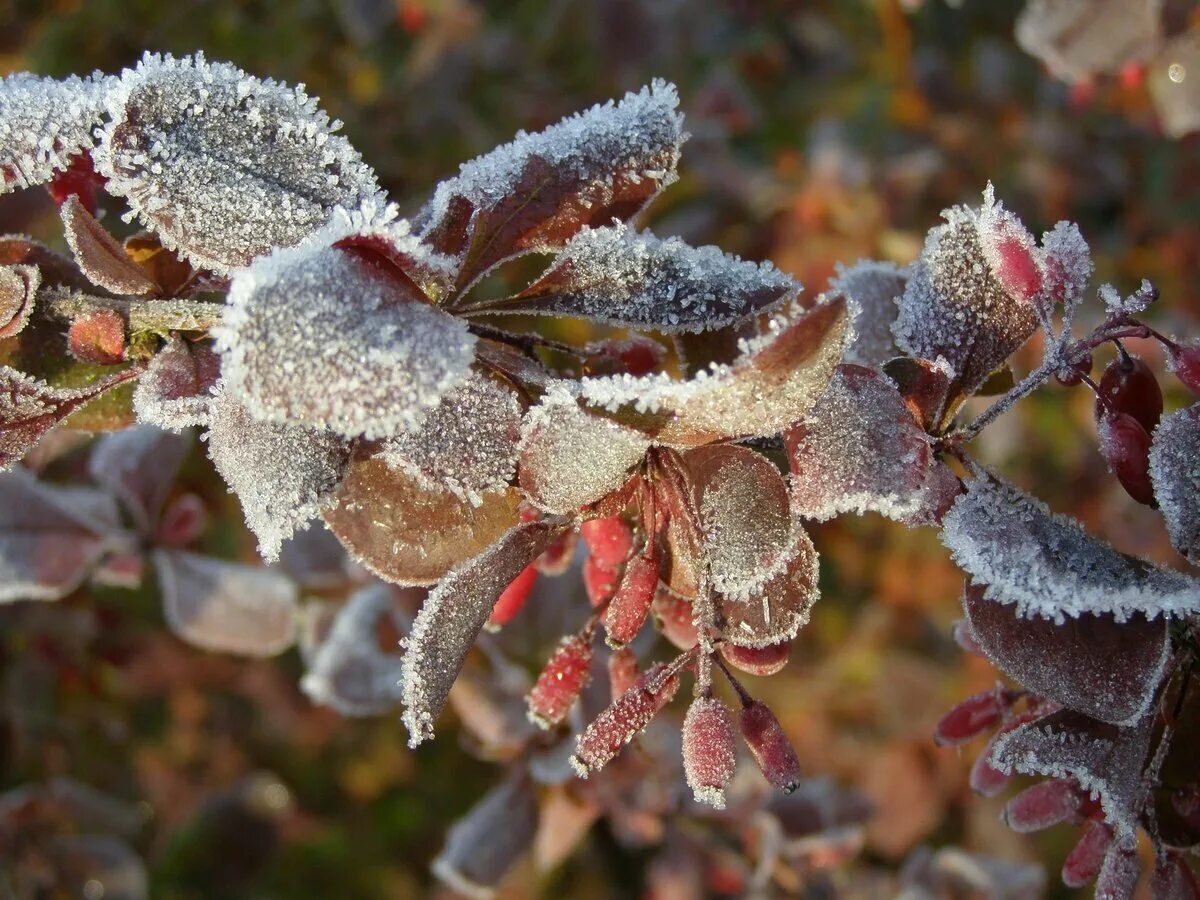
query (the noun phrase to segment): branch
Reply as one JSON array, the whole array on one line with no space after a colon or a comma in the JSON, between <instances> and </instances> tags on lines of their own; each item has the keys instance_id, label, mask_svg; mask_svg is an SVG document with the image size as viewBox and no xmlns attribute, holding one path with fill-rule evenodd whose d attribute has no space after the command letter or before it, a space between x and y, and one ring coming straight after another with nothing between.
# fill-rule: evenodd
<instances>
[{"instance_id":1,"label":"branch","mask_svg":"<svg viewBox=\"0 0 1200 900\"><path fill-rule=\"evenodd\" d=\"M104 310L115 310L127 320L131 332L156 331L207 331L221 322L224 309L223 304L201 301L171 299L167 300L149 300L99 296L56 289L39 291L37 300L40 309L57 319L68 322L88 313Z\"/></svg>"}]
</instances>

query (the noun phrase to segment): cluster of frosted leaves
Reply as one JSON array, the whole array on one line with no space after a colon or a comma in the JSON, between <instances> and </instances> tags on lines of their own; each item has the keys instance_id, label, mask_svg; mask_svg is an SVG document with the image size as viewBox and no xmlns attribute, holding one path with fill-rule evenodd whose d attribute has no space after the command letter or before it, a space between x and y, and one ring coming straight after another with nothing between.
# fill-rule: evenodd
<instances>
[{"instance_id":1,"label":"cluster of frosted leaves","mask_svg":"<svg viewBox=\"0 0 1200 900\"><path fill-rule=\"evenodd\" d=\"M764 332L753 338L739 341L739 356L730 364L715 364L684 382L662 373L638 377L626 374L581 379L576 390L586 405L605 411L619 419L635 423L661 445L694 446L728 438L774 435L800 418L818 401L842 357L849 334L846 301L835 297L827 303L806 310L794 304L771 318Z\"/></svg>"},{"instance_id":2,"label":"cluster of frosted leaves","mask_svg":"<svg viewBox=\"0 0 1200 900\"><path fill-rule=\"evenodd\" d=\"M514 489L484 494L477 506L447 490L432 490L406 472L389 467L382 459L373 458L353 460L334 496L334 504L324 514L326 524L359 563L384 580L407 586L433 585L461 561L484 551L519 520L520 493Z\"/></svg>"},{"instance_id":3,"label":"cluster of frosted leaves","mask_svg":"<svg viewBox=\"0 0 1200 900\"><path fill-rule=\"evenodd\" d=\"M41 282L41 272L36 266L24 265L0 266L0 339L8 338L23 330L32 312L37 292Z\"/></svg>"},{"instance_id":4,"label":"cluster of frosted leaves","mask_svg":"<svg viewBox=\"0 0 1200 900\"><path fill-rule=\"evenodd\" d=\"M192 345L178 337L171 337L163 348L151 360L134 389L133 406L138 422L156 426L164 430L177 431L207 424L211 389L218 383L220 372L220 359L207 345Z\"/></svg>"},{"instance_id":5,"label":"cluster of frosted leaves","mask_svg":"<svg viewBox=\"0 0 1200 900\"><path fill-rule=\"evenodd\" d=\"M401 683L405 710L402 718L409 733L409 745L413 747L433 737L434 722L441 712L468 653L489 617L500 594L564 529L564 525L542 521L521 523L508 531L484 551L448 573L428 595L406 640Z\"/></svg>"},{"instance_id":6,"label":"cluster of frosted leaves","mask_svg":"<svg viewBox=\"0 0 1200 900\"><path fill-rule=\"evenodd\" d=\"M105 488L125 506L142 534L150 534L160 515L179 469L192 447L192 436L167 432L150 425L142 425L103 435L93 444L88 462L89 475L95 483Z\"/></svg>"},{"instance_id":7,"label":"cluster of frosted leaves","mask_svg":"<svg viewBox=\"0 0 1200 900\"><path fill-rule=\"evenodd\" d=\"M1161 39L1160 0L1029 0L1017 19L1015 33L1018 44L1027 52L1041 60L1055 76L1068 81L1084 80L1093 75L1115 72L1127 63L1141 61L1152 55Z\"/></svg>"},{"instance_id":8,"label":"cluster of frosted leaves","mask_svg":"<svg viewBox=\"0 0 1200 900\"><path fill-rule=\"evenodd\" d=\"M968 585L963 598L964 611L976 643L996 666L1027 689L1069 708L1109 723L1122 725L1136 722L1149 710L1166 670L1171 648L1165 618L1148 619L1138 614L1119 625L1111 614L1081 614L1058 624L1045 618L1020 618L1014 607L985 598L982 586Z\"/></svg>"},{"instance_id":9,"label":"cluster of frosted leaves","mask_svg":"<svg viewBox=\"0 0 1200 900\"><path fill-rule=\"evenodd\" d=\"M1126 727L1100 722L1076 712L1063 710L1021 726L999 737L994 745L988 761L1001 772L1075 779L1084 790L1099 798L1106 819L1121 835L1135 831L1139 815L1146 798L1143 769L1149 749L1152 731L1150 717Z\"/></svg>"},{"instance_id":10,"label":"cluster of frosted leaves","mask_svg":"<svg viewBox=\"0 0 1200 900\"><path fill-rule=\"evenodd\" d=\"M848 512L861 514L872 510L902 522L917 513L924 501L923 489L931 466L931 450L924 431L892 382L876 371L857 365L841 365L836 371L825 394L799 422L783 434L792 475L792 494L798 515L823 521Z\"/></svg>"},{"instance_id":11,"label":"cluster of frosted leaves","mask_svg":"<svg viewBox=\"0 0 1200 900\"><path fill-rule=\"evenodd\" d=\"M384 442L378 455L391 467L402 470L432 491L448 490L476 506L483 505L483 494L504 490L515 477L522 416L522 407L516 391L494 378L474 371L459 387L453 389L428 413L418 430L403 433Z\"/></svg>"},{"instance_id":12,"label":"cluster of frosted leaves","mask_svg":"<svg viewBox=\"0 0 1200 900\"><path fill-rule=\"evenodd\" d=\"M262 657L278 654L292 645L296 635L297 589L290 579L273 569L230 562L175 549L157 549L153 555L161 590L165 617L171 629L189 643L214 651Z\"/></svg>"},{"instance_id":13,"label":"cluster of frosted leaves","mask_svg":"<svg viewBox=\"0 0 1200 900\"><path fill-rule=\"evenodd\" d=\"M892 326L898 315L898 299L904 291L908 273L892 263L869 260L861 260L852 266L837 265L836 276L829 281L826 296L841 295L849 301L852 316L853 338L843 358L846 363L878 368L891 359L899 355L892 332Z\"/></svg>"},{"instance_id":14,"label":"cluster of frosted leaves","mask_svg":"<svg viewBox=\"0 0 1200 900\"><path fill-rule=\"evenodd\" d=\"M956 384L962 394L971 394L999 366L1033 334L1039 324L1031 297L1017 288L1023 274L1040 280L1040 266L1027 273L1007 271L1017 257L1036 265L1033 242L1022 224L994 200L990 184L980 209L957 206L942 212L948 223L930 229L922 252L914 264L899 303L899 314L892 328L898 346L909 355L931 360L943 357L956 372Z\"/></svg>"},{"instance_id":15,"label":"cluster of frosted leaves","mask_svg":"<svg viewBox=\"0 0 1200 900\"><path fill-rule=\"evenodd\" d=\"M462 321L428 305L411 299L398 281L362 257L315 240L299 247L277 251L234 275L222 326L215 331L228 389L258 418L331 429L349 436L387 437L419 426L427 412L469 376L476 341Z\"/></svg>"},{"instance_id":16,"label":"cluster of frosted leaves","mask_svg":"<svg viewBox=\"0 0 1200 900\"><path fill-rule=\"evenodd\" d=\"M0 80L0 194L44 183L69 166L73 157L91 149L94 143L93 130L102 123L108 94L113 88L115 80L98 75L84 79L74 76L61 80L39 77L26 73L16 73Z\"/></svg>"},{"instance_id":17,"label":"cluster of frosted leaves","mask_svg":"<svg viewBox=\"0 0 1200 900\"><path fill-rule=\"evenodd\" d=\"M636 94L629 92L621 102L598 105L535 134L520 133L515 140L461 166L458 176L441 183L418 219L426 239L436 249L462 258L457 287L464 288L500 261L525 252L557 250L585 225L602 226L634 216L663 188L672 183L685 135L675 87L657 80Z\"/></svg>"},{"instance_id":18,"label":"cluster of frosted leaves","mask_svg":"<svg viewBox=\"0 0 1200 900\"><path fill-rule=\"evenodd\" d=\"M276 559L283 541L333 504L336 489L349 459L349 443L338 435L299 426L266 422L257 419L222 389L209 401L206 438L209 455L222 478L240 500L247 525L258 539L260 552L267 561Z\"/></svg>"},{"instance_id":19,"label":"cluster of frosted leaves","mask_svg":"<svg viewBox=\"0 0 1200 900\"><path fill-rule=\"evenodd\" d=\"M377 635L380 619L390 617L394 628L398 631L400 624L394 608L392 590L389 586L377 583L363 587L354 593L337 612L325 637L312 652L306 672L301 681L301 690L316 703L327 706L346 716L369 716L382 714L396 708L401 701L399 652L386 653L380 647Z\"/></svg>"},{"instance_id":20,"label":"cluster of frosted leaves","mask_svg":"<svg viewBox=\"0 0 1200 900\"><path fill-rule=\"evenodd\" d=\"M118 510L111 496L104 492L89 488L56 486L40 482L24 468L17 468L0 474L0 602L23 600L56 600L72 592L106 554L124 547L128 540L121 528Z\"/></svg>"},{"instance_id":21,"label":"cluster of frosted leaves","mask_svg":"<svg viewBox=\"0 0 1200 900\"><path fill-rule=\"evenodd\" d=\"M1147 618L1188 615L1200 612L1200 582L1182 573L1168 570L1120 553L1088 534L1076 520L1052 513L1045 504L1009 485L989 477L972 479L944 519L941 537L957 564L977 583L987 585L987 597L1001 603L1015 604L1018 616L1039 616L1059 622L1084 614L1109 614L1122 623L1138 612Z\"/></svg>"},{"instance_id":22,"label":"cluster of frosted leaves","mask_svg":"<svg viewBox=\"0 0 1200 900\"><path fill-rule=\"evenodd\" d=\"M698 332L720 328L798 297L801 285L768 263L747 262L711 246L695 248L676 238L663 239L621 224L584 230L571 239L542 276L496 311L574 316L623 327L651 329L665 333Z\"/></svg>"},{"instance_id":23,"label":"cluster of frosted leaves","mask_svg":"<svg viewBox=\"0 0 1200 900\"><path fill-rule=\"evenodd\" d=\"M575 399L560 385L550 391L537 406L530 409L522 424L519 473L521 487L532 503L549 512L567 514L598 501L623 486L631 469L641 461L652 443L639 431L591 414L581 409Z\"/></svg>"},{"instance_id":24,"label":"cluster of frosted leaves","mask_svg":"<svg viewBox=\"0 0 1200 900\"><path fill-rule=\"evenodd\" d=\"M1200 562L1200 403L1166 416L1156 428L1150 454L1150 469L1155 495L1166 524L1171 541L1176 550L1193 562Z\"/></svg>"},{"instance_id":25,"label":"cluster of frosted leaves","mask_svg":"<svg viewBox=\"0 0 1200 900\"><path fill-rule=\"evenodd\" d=\"M126 199L132 210L172 248L205 268L221 271L244 265L271 249L295 245L322 227L336 207L355 209L379 197L374 174L345 138L335 133L339 128L302 89L252 77L229 63L208 63L201 54L180 59L148 53L134 70L124 70L116 87L106 93L109 122L94 156L97 170L108 179L107 190Z\"/></svg>"}]
</instances>

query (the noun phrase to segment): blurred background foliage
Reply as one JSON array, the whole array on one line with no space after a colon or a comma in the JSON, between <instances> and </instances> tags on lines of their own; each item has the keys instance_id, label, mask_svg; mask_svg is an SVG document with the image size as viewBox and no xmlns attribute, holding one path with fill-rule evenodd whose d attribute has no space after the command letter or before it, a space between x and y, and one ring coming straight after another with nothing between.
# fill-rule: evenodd
<instances>
[{"instance_id":1,"label":"blurred background foliage","mask_svg":"<svg viewBox=\"0 0 1200 900\"><path fill-rule=\"evenodd\" d=\"M1018 3L867 0L685 2L681 0L301 0L290 2L172 0L0 0L0 70L62 75L130 66L145 49L231 60L255 74L309 85L408 214L460 163L511 137L661 76L677 82L692 138L685 148L681 179L647 215L654 230L778 264L818 293L838 263L871 257L909 263L945 205L977 201L988 179L1036 234L1066 217L1078 222L1097 255L1098 276L1127 291L1145 276L1164 294L1152 321L1164 331L1197 333L1200 280L1200 138L1163 136L1139 69L1074 87L1051 78L1012 38ZM230 660L187 647L164 629L152 588L139 594L90 588L59 604L0 607L0 791L67 777L117 798L156 897L411 897L437 891L427 871L447 828L495 781L496 770L466 753L451 731L413 754L395 716L351 721L312 706L295 687L302 668L294 653L270 662ZM825 594L784 672L753 687L777 711L809 770L861 788L875 804L864 855L869 864L894 868L915 846L954 844L1010 859L1043 860L1054 873L1073 836L1053 830L1034 840L1009 833L997 819L1003 801L972 797L965 782L972 754L932 746L931 725L955 700L993 684L996 674L980 659L965 659L949 638L962 584L931 531L908 532L872 516L815 528ZM1082 389L1052 388L1028 401L984 436L983 458L1125 550L1165 561L1172 558L1157 515L1127 499L1096 453L1090 399ZM547 876L527 865L508 882L507 896L625 897L641 893L648 856L624 849L600 826L569 861ZM238 511L198 453L184 479L214 510L204 549L253 559ZM60 245L58 216L38 192L0 201L0 232L24 231ZM538 594L542 605L568 603L565 580ZM1175 16L1196 16L1190 4L1170 3ZM1032 346L1017 358L1018 369L1037 359Z\"/></svg>"}]
</instances>

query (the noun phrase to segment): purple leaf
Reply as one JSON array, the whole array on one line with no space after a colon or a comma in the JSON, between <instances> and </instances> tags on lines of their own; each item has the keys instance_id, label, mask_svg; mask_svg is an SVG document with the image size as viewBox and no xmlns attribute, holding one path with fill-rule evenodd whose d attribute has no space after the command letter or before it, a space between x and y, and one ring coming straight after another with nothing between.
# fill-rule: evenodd
<instances>
[{"instance_id":1,"label":"purple leaf","mask_svg":"<svg viewBox=\"0 0 1200 900\"><path fill-rule=\"evenodd\" d=\"M1165 520L1171 541L1176 550L1194 563L1200 562L1200 448L1200 403L1166 416L1155 429L1150 454L1150 470L1155 496Z\"/></svg>"}]
</instances>

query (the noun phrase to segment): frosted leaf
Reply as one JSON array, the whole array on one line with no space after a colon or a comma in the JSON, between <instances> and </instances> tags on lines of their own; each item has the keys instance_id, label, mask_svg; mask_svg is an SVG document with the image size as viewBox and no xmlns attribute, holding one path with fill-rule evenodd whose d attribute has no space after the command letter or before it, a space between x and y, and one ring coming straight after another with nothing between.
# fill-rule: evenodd
<instances>
[{"instance_id":1,"label":"frosted leaf","mask_svg":"<svg viewBox=\"0 0 1200 900\"><path fill-rule=\"evenodd\" d=\"M404 585L431 585L453 568L491 545L518 521L519 493L513 489L485 494L477 507L446 490L430 490L406 473L389 468L381 459L354 460L336 493L336 504L323 515L331 530L359 563L386 581Z\"/></svg>"},{"instance_id":2,"label":"frosted leaf","mask_svg":"<svg viewBox=\"0 0 1200 900\"><path fill-rule=\"evenodd\" d=\"M76 410L108 390L138 376L142 370L132 367L109 375L81 388L58 388L6 366L0 366L0 470L9 468L26 454L44 434Z\"/></svg>"},{"instance_id":3,"label":"frosted leaf","mask_svg":"<svg viewBox=\"0 0 1200 900\"><path fill-rule=\"evenodd\" d=\"M1050 297L1069 306L1081 301L1094 273L1094 267L1089 246L1074 223L1059 221L1052 230L1044 233L1042 239L1047 289Z\"/></svg>"},{"instance_id":4,"label":"frosted leaf","mask_svg":"<svg viewBox=\"0 0 1200 900\"><path fill-rule=\"evenodd\" d=\"M1171 137L1179 138L1200 129L1200 80L1195 76L1200 70L1200 35L1194 29L1174 36L1165 42L1156 56L1149 64L1147 74L1147 85L1164 132Z\"/></svg>"},{"instance_id":5,"label":"frosted leaf","mask_svg":"<svg viewBox=\"0 0 1200 900\"><path fill-rule=\"evenodd\" d=\"M853 323L853 339L844 356L844 362L871 367L880 367L887 361L900 355L892 333L892 326L898 315L898 300L905 288L907 272L888 262L861 260L850 268L837 264L836 277L830 280L826 292L827 296L842 295L849 301Z\"/></svg>"},{"instance_id":6,"label":"frosted leaf","mask_svg":"<svg viewBox=\"0 0 1200 900\"><path fill-rule=\"evenodd\" d=\"M353 594L337 612L327 635L314 651L299 687L315 703L329 707L346 716L371 716L384 714L399 706L401 699L399 646L386 653L379 645L378 631L380 619L390 619L390 630L402 631L403 623L394 608L392 588L378 583L361 588Z\"/></svg>"},{"instance_id":7,"label":"frosted leaf","mask_svg":"<svg viewBox=\"0 0 1200 900\"><path fill-rule=\"evenodd\" d=\"M1133 833L1146 796L1142 772L1152 737L1150 717L1128 728L1096 721L1076 712L1064 710L1021 726L998 737L989 760L1001 772L1076 779L1082 789L1099 798L1106 819L1120 834Z\"/></svg>"},{"instance_id":8,"label":"frosted leaf","mask_svg":"<svg viewBox=\"0 0 1200 900\"><path fill-rule=\"evenodd\" d=\"M764 334L740 343L740 356L730 365L716 364L684 382L663 374L637 377L626 375L581 379L577 390L586 404L605 409L654 437L657 442L670 445L693 446L733 437L773 435L803 416L820 397L843 353L848 332L845 299L838 298L809 310L794 306L772 318Z\"/></svg>"},{"instance_id":9,"label":"frosted leaf","mask_svg":"<svg viewBox=\"0 0 1200 900\"><path fill-rule=\"evenodd\" d=\"M463 322L431 306L411 300L400 283L357 255L330 246L305 246L273 253L234 275L222 326L214 330L229 390L258 418L333 429L349 436L385 437L419 426L428 411L468 377L476 341Z\"/></svg>"},{"instance_id":10,"label":"frosted leaf","mask_svg":"<svg viewBox=\"0 0 1200 900\"><path fill-rule=\"evenodd\" d=\"M1155 429L1150 454L1150 471L1156 499L1160 506L1172 544L1178 552L1194 562L1200 562L1200 403L1166 416Z\"/></svg>"},{"instance_id":11,"label":"frosted leaf","mask_svg":"<svg viewBox=\"0 0 1200 900\"><path fill-rule=\"evenodd\" d=\"M346 551L323 521L309 528L298 532L283 543L280 552L279 564L281 569L303 589L317 591L336 589L348 583L350 579L350 564Z\"/></svg>"},{"instance_id":12,"label":"frosted leaf","mask_svg":"<svg viewBox=\"0 0 1200 900\"><path fill-rule=\"evenodd\" d=\"M1185 615L1200 612L1200 582L1182 573L1168 570L1120 553L1090 535L1073 519L1052 513L1045 504L1007 484L983 478L972 480L944 519L941 538L958 564L975 582L987 585L986 597L1001 603L1016 604L1018 616L1050 618L1057 622L1086 613L1112 615L1122 623L1138 612L1151 619L1159 615Z\"/></svg>"},{"instance_id":13,"label":"frosted leaf","mask_svg":"<svg viewBox=\"0 0 1200 900\"><path fill-rule=\"evenodd\" d=\"M1080 81L1097 74L1114 73L1127 63L1144 60L1152 54L1161 39L1160 0L1030 0L1018 16L1015 31L1017 42L1025 51L1041 60L1055 76L1068 81Z\"/></svg>"},{"instance_id":14,"label":"frosted leaf","mask_svg":"<svg viewBox=\"0 0 1200 900\"><path fill-rule=\"evenodd\" d=\"M151 426L143 425L103 435L93 445L88 462L89 475L97 484L106 488L125 505L142 533L148 536L157 522L180 467L192 447L192 435L175 435Z\"/></svg>"},{"instance_id":15,"label":"frosted leaf","mask_svg":"<svg viewBox=\"0 0 1200 900\"><path fill-rule=\"evenodd\" d=\"M560 391L551 391L540 404L529 410L522 425L520 449L520 484L532 503L549 512L569 514L598 501L626 483L631 468L640 463L651 443L638 431L586 412L568 395Z\"/></svg>"},{"instance_id":16,"label":"frosted leaf","mask_svg":"<svg viewBox=\"0 0 1200 900\"><path fill-rule=\"evenodd\" d=\"M41 275L41 284L58 286L87 291L91 287L89 282L72 260L23 235L2 235L0 239L0 265L8 266L21 265L36 267Z\"/></svg>"},{"instance_id":17,"label":"frosted leaf","mask_svg":"<svg viewBox=\"0 0 1200 900\"><path fill-rule=\"evenodd\" d=\"M16 73L0 80L0 194L44 183L52 179L55 173L66 169L74 156L90 149L95 144L91 131L102 123L106 97L116 79L100 77L80 78L73 76L60 80L39 77L26 73Z\"/></svg>"},{"instance_id":18,"label":"frosted leaf","mask_svg":"<svg viewBox=\"0 0 1200 900\"><path fill-rule=\"evenodd\" d=\"M409 733L409 746L414 747L433 737L433 728L468 653L490 615L498 597L514 578L541 553L562 530L562 526L541 522L525 522L509 530L487 549L449 573L428 595L414 623L410 637L405 642L402 682L405 710L402 718Z\"/></svg>"},{"instance_id":19,"label":"frosted leaf","mask_svg":"<svg viewBox=\"0 0 1200 900\"><path fill-rule=\"evenodd\" d=\"M94 156L97 171L108 179L107 191L125 198L134 212L161 237L168 249L180 251L198 265L221 272L244 265L273 248L295 245L324 225L335 207L355 209L377 200L379 194L374 174L323 111L300 88L255 78L228 63L208 63L202 54L181 59L146 53L136 69L123 71L117 88L108 94L109 121Z\"/></svg>"},{"instance_id":20,"label":"frosted leaf","mask_svg":"<svg viewBox=\"0 0 1200 900\"><path fill-rule=\"evenodd\" d=\"M797 529L793 525L786 483L774 465L761 455L747 448L731 445L715 445L694 449L684 456L692 492L692 505L698 516L702 540L701 553L706 562L712 588L731 601L746 601L756 595L766 583L786 569L797 550Z\"/></svg>"},{"instance_id":21,"label":"frosted leaf","mask_svg":"<svg viewBox=\"0 0 1200 900\"><path fill-rule=\"evenodd\" d=\"M918 508L902 521L909 527L940 526L944 517L963 490L962 482L949 466L938 460L933 460L921 489Z\"/></svg>"},{"instance_id":22,"label":"frosted leaf","mask_svg":"<svg viewBox=\"0 0 1200 900\"><path fill-rule=\"evenodd\" d=\"M522 410L516 391L496 379L473 372L464 383L447 394L438 406L431 410L418 430L401 434L386 441L378 454L390 467L401 469L427 487L436 490L446 489L477 506L482 503L482 495L488 492L503 491L515 476Z\"/></svg>"},{"instance_id":23,"label":"frosted leaf","mask_svg":"<svg viewBox=\"0 0 1200 900\"><path fill-rule=\"evenodd\" d=\"M923 429L891 381L869 368L844 364L837 369L824 395L803 418L783 435L791 469L792 494L797 515L823 521L844 513L878 512L903 522L920 510L924 499L923 488L931 466L931 451Z\"/></svg>"},{"instance_id":24,"label":"frosted leaf","mask_svg":"<svg viewBox=\"0 0 1200 900\"><path fill-rule=\"evenodd\" d=\"M974 639L987 658L1025 688L1073 710L1112 724L1132 724L1147 712L1164 677L1170 649L1166 619L1151 620L1139 615L1118 625L1110 614L1082 614L1058 624L1044 618L1018 618L1013 607L985 599L982 586L969 585L962 602Z\"/></svg>"},{"instance_id":25,"label":"frosted leaf","mask_svg":"<svg viewBox=\"0 0 1200 900\"><path fill-rule=\"evenodd\" d=\"M165 618L172 631L187 642L208 650L260 657L273 656L286 650L296 638L297 590L291 581L274 570L216 559L184 551L157 549L153 556L160 583Z\"/></svg>"},{"instance_id":26,"label":"frosted leaf","mask_svg":"<svg viewBox=\"0 0 1200 900\"><path fill-rule=\"evenodd\" d=\"M534 313L580 317L621 327L652 329L665 334L715 330L798 297L800 284L768 263L747 262L711 246L693 248L678 238L663 239L619 225L584 230L571 239L542 276L514 297L485 306L490 311L508 313Z\"/></svg>"},{"instance_id":27,"label":"frosted leaf","mask_svg":"<svg viewBox=\"0 0 1200 900\"><path fill-rule=\"evenodd\" d=\"M88 488L65 488L42 483L22 467L0 474L0 603L22 600L56 600L72 592L106 553L126 546L128 536L121 530L118 510L112 498L104 492Z\"/></svg>"},{"instance_id":28,"label":"frosted leaf","mask_svg":"<svg viewBox=\"0 0 1200 900\"><path fill-rule=\"evenodd\" d=\"M222 391L210 400L206 440L209 454L218 472L240 500L247 525L259 540L259 552L267 562L277 559L283 541L333 504L335 491L346 467L349 455L349 443L338 435L297 426L273 424L256 419L243 407Z\"/></svg>"},{"instance_id":29,"label":"frosted leaf","mask_svg":"<svg viewBox=\"0 0 1200 900\"><path fill-rule=\"evenodd\" d=\"M186 428L207 424L210 392L220 378L220 359L207 345L190 343L173 336L150 361L145 372L139 380L133 395L134 411L139 422L178 432Z\"/></svg>"},{"instance_id":30,"label":"frosted leaf","mask_svg":"<svg viewBox=\"0 0 1200 900\"><path fill-rule=\"evenodd\" d=\"M898 346L909 355L931 360L943 357L956 373L955 385L962 394L970 394L1035 332L1038 322L1033 303L1013 292L1012 286L1033 277L1027 270L1011 272L1004 282L999 276L1007 271L998 265L1001 249L1012 243L1017 257L1033 243L1019 221L995 201L989 185L981 209L959 206L943 211L947 224L931 228L901 297L899 315L892 328Z\"/></svg>"},{"instance_id":31,"label":"frosted leaf","mask_svg":"<svg viewBox=\"0 0 1200 900\"><path fill-rule=\"evenodd\" d=\"M441 183L419 218L427 241L438 251L463 257L457 285L462 290L493 266L521 253L557 250L585 225L609 225L614 218L625 220L637 214L666 186L673 183L684 135L675 86L658 80L636 94L630 93L618 103L598 105L535 134L519 133L515 140L461 166L458 176Z\"/></svg>"},{"instance_id":32,"label":"frosted leaf","mask_svg":"<svg viewBox=\"0 0 1200 900\"><path fill-rule=\"evenodd\" d=\"M532 783L526 775L517 770L505 782L490 791L461 819L450 828L445 845L431 865L432 874L457 893L472 900L492 900L504 875L531 847L538 825L539 807Z\"/></svg>"},{"instance_id":33,"label":"frosted leaf","mask_svg":"<svg viewBox=\"0 0 1200 900\"><path fill-rule=\"evenodd\" d=\"M64 227L64 235L78 265L92 283L118 295L146 295L155 292L157 286L126 253L121 244L92 216L75 195L70 195L60 207L60 214Z\"/></svg>"},{"instance_id":34,"label":"frosted leaf","mask_svg":"<svg viewBox=\"0 0 1200 900\"><path fill-rule=\"evenodd\" d=\"M11 337L23 330L33 309L36 296L41 280L41 274L37 266L23 265L0 266L0 339Z\"/></svg>"},{"instance_id":35,"label":"frosted leaf","mask_svg":"<svg viewBox=\"0 0 1200 900\"><path fill-rule=\"evenodd\" d=\"M808 621L812 607L819 597L818 579L819 557L807 534L797 529L795 553L784 570L769 580L754 596L741 602L725 599L720 603L719 614L721 632L726 639L740 647L761 648L791 640Z\"/></svg>"}]
</instances>

